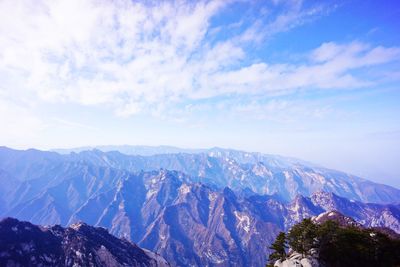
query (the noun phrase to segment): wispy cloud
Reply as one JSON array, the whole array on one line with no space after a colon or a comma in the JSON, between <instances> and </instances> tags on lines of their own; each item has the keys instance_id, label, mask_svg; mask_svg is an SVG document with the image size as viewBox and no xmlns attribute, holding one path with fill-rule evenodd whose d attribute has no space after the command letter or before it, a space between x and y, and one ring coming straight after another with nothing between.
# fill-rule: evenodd
<instances>
[{"instance_id":1,"label":"wispy cloud","mask_svg":"<svg viewBox=\"0 0 400 267\"><path fill-rule=\"evenodd\" d=\"M228 34L226 38L219 35L224 30L223 25L213 38L207 38L218 26L212 25L212 18L221 15L233 1L167 1L148 3L128 1L71 1L1 1L0 6L0 75L20 80L19 85L44 102L63 103L75 103L91 106L103 106L112 110L117 116L129 116L140 113L159 114L174 104L228 95L289 94L299 89L353 88L369 85L375 81L352 75L351 71L400 60L399 48L374 47L363 43L353 43L345 44L327 43L310 52L310 60L301 64L286 62L271 64L250 56L246 48L249 43L263 41L268 37L301 25L326 12L327 8L320 5L305 8L302 1L285 1L275 3L281 6L281 12L274 14L266 12L267 19L252 20L236 34Z\"/></svg>"},{"instance_id":2,"label":"wispy cloud","mask_svg":"<svg viewBox=\"0 0 400 267\"><path fill-rule=\"evenodd\" d=\"M55 118L52 119L58 124L65 127L70 128L74 128L86 130L95 131L99 131L101 130L97 128L89 125L76 122L55 117Z\"/></svg>"}]
</instances>

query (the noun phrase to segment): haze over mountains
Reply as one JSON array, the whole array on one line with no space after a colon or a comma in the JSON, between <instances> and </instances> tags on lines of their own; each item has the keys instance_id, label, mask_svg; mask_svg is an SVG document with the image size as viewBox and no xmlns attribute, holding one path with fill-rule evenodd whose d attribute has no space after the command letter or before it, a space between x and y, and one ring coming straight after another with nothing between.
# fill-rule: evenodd
<instances>
[{"instance_id":1,"label":"haze over mountains","mask_svg":"<svg viewBox=\"0 0 400 267\"><path fill-rule=\"evenodd\" d=\"M91 225L105 227L113 234L130 240L142 247L158 253L173 265L182 266L194 265L199 266L263 266L269 252L268 247L279 231L286 230L304 218L315 216L326 211L336 210L355 219L364 226L388 227L400 233L400 190L389 186L376 183L338 171L331 170L296 159L217 148L195 151L182 151L168 147L155 148L139 147L126 147L123 151L134 155L123 154L110 147L104 152L98 149L66 154L31 149L23 151L2 147L0 151L0 181L2 185L0 199L0 213L2 217L10 216L37 224L60 224L64 226L81 221ZM157 154L160 150L167 154Z\"/></svg>"},{"instance_id":2,"label":"haze over mountains","mask_svg":"<svg viewBox=\"0 0 400 267\"><path fill-rule=\"evenodd\" d=\"M51 151L57 152L61 154L68 154L72 152L78 153L84 151L92 150L96 149L105 152L117 151L124 154L128 155L132 155L149 156L161 154L189 153L199 153L207 151L211 149L187 149L171 146L146 146L134 145L136 146L130 145L110 145L108 146L91 146L81 147L66 149L54 149Z\"/></svg>"},{"instance_id":3,"label":"haze over mountains","mask_svg":"<svg viewBox=\"0 0 400 267\"><path fill-rule=\"evenodd\" d=\"M152 147L146 146L99 146L89 153L82 153L70 156L90 161L96 160L95 164L114 167L131 171L150 170L161 168L181 171L190 175L192 179L196 177L201 178L201 182L215 183L219 186L226 186L243 189L247 187L257 193L273 194L277 193L287 200L292 199L298 194L308 195L312 192L319 190L328 190L350 199L359 200L368 202L391 203L400 197L397 189L393 191L392 187L378 184L346 173L328 169L299 159L259 153L252 153L228 149L215 148L207 149L183 149L167 146ZM60 150L64 152L85 151L85 147L71 150ZM120 155L122 153L131 157Z\"/></svg>"}]
</instances>

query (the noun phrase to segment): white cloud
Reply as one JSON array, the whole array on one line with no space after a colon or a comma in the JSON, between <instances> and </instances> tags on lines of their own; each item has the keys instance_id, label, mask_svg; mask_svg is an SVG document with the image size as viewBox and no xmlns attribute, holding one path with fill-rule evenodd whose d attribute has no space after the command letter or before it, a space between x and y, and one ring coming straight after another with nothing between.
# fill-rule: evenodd
<instances>
[{"instance_id":1,"label":"white cloud","mask_svg":"<svg viewBox=\"0 0 400 267\"><path fill-rule=\"evenodd\" d=\"M303 64L269 64L247 54L247 42L263 41L266 37L302 24L324 11L320 6L304 9L301 1L290 1L283 12L265 22L257 21L237 35L226 39L209 40L207 36L212 33L211 18L220 13L231 1L166 2L144 3L125 0L117 1L1 1L0 7L0 76L19 79L18 88L7 87L18 97L36 96L40 101L58 103L77 103L83 105L99 105L112 109L118 116L128 116L140 113L160 114L172 104L189 102L193 99L211 98L228 94L247 95L286 93L302 88L341 88L365 86L371 82L352 75L352 70L399 60L399 48L372 47L361 43L341 44L327 43L310 53L311 61Z\"/></svg>"},{"instance_id":2,"label":"white cloud","mask_svg":"<svg viewBox=\"0 0 400 267\"><path fill-rule=\"evenodd\" d=\"M270 122L279 123L280 127L285 127L289 125L294 128L302 128L310 126L309 122L323 121L323 120L335 118L339 112L332 107L332 103L313 100L288 100L276 98L272 98L271 100L261 102L256 100L244 101L235 105L231 105L232 107L228 112L232 114L232 118L238 119L239 118L245 121L250 117L266 123Z\"/></svg>"},{"instance_id":3,"label":"white cloud","mask_svg":"<svg viewBox=\"0 0 400 267\"><path fill-rule=\"evenodd\" d=\"M354 88L361 87L373 84L375 82L364 77L359 77L351 73L351 71L386 63L400 61L400 48L370 47L369 45L355 42L353 43L342 45L331 43L322 44L321 46L310 53L312 61L301 64L277 64L269 65L265 63L258 63L235 70L226 72L221 72L205 77L204 83L211 87L216 87L213 92L218 91L221 93L227 92L243 94L251 94L286 93L301 88L310 89L323 89Z\"/></svg>"}]
</instances>

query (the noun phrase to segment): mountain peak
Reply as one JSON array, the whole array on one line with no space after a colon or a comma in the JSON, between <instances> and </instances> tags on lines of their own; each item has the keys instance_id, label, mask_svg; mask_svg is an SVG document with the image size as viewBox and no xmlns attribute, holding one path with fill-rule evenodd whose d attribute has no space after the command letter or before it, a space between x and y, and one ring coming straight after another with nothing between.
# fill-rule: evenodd
<instances>
[{"instance_id":1,"label":"mountain peak","mask_svg":"<svg viewBox=\"0 0 400 267\"><path fill-rule=\"evenodd\" d=\"M90 227L87 224L81 221L79 222L77 222L70 225L69 227L77 231L78 231L83 228Z\"/></svg>"},{"instance_id":2,"label":"mountain peak","mask_svg":"<svg viewBox=\"0 0 400 267\"><path fill-rule=\"evenodd\" d=\"M312 217L312 220L316 223L320 224L325 222L329 220L337 222L339 225L344 227L347 226L352 226L361 227L361 225L352 218L344 215L338 211L334 210L332 211L327 211L322 213L317 216Z\"/></svg>"}]
</instances>

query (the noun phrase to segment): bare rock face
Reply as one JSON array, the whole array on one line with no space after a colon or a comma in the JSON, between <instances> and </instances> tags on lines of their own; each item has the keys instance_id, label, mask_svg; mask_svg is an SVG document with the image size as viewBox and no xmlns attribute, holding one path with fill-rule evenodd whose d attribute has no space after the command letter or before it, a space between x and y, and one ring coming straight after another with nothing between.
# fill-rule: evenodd
<instances>
[{"instance_id":1,"label":"bare rock face","mask_svg":"<svg viewBox=\"0 0 400 267\"><path fill-rule=\"evenodd\" d=\"M266 221L262 216L253 213L257 210L250 202L237 197L230 189L226 188L221 191L213 190L201 184L190 184L184 183L177 179L177 175L170 172L163 172L153 176L148 181L149 193L142 209L142 222L150 222L137 242L143 247L160 252L173 266L258 266L264 262L268 251L268 245L279 229L275 224Z\"/></svg>"},{"instance_id":2,"label":"bare rock face","mask_svg":"<svg viewBox=\"0 0 400 267\"><path fill-rule=\"evenodd\" d=\"M106 266L110 267L125 266L170 266L162 257L150 252L144 250L126 240L122 240L115 237L108 233L107 229L91 227L83 223L74 224L67 228L59 226L45 227L40 227L27 222L22 222L12 218L6 218L0 222L0 266Z\"/></svg>"},{"instance_id":3,"label":"bare rock face","mask_svg":"<svg viewBox=\"0 0 400 267\"><path fill-rule=\"evenodd\" d=\"M318 267L320 266L318 262L315 258L309 257L304 256L299 253L295 252L293 252L287 259L283 260L284 261L279 260L275 262L274 267Z\"/></svg>"}]
</instances>

